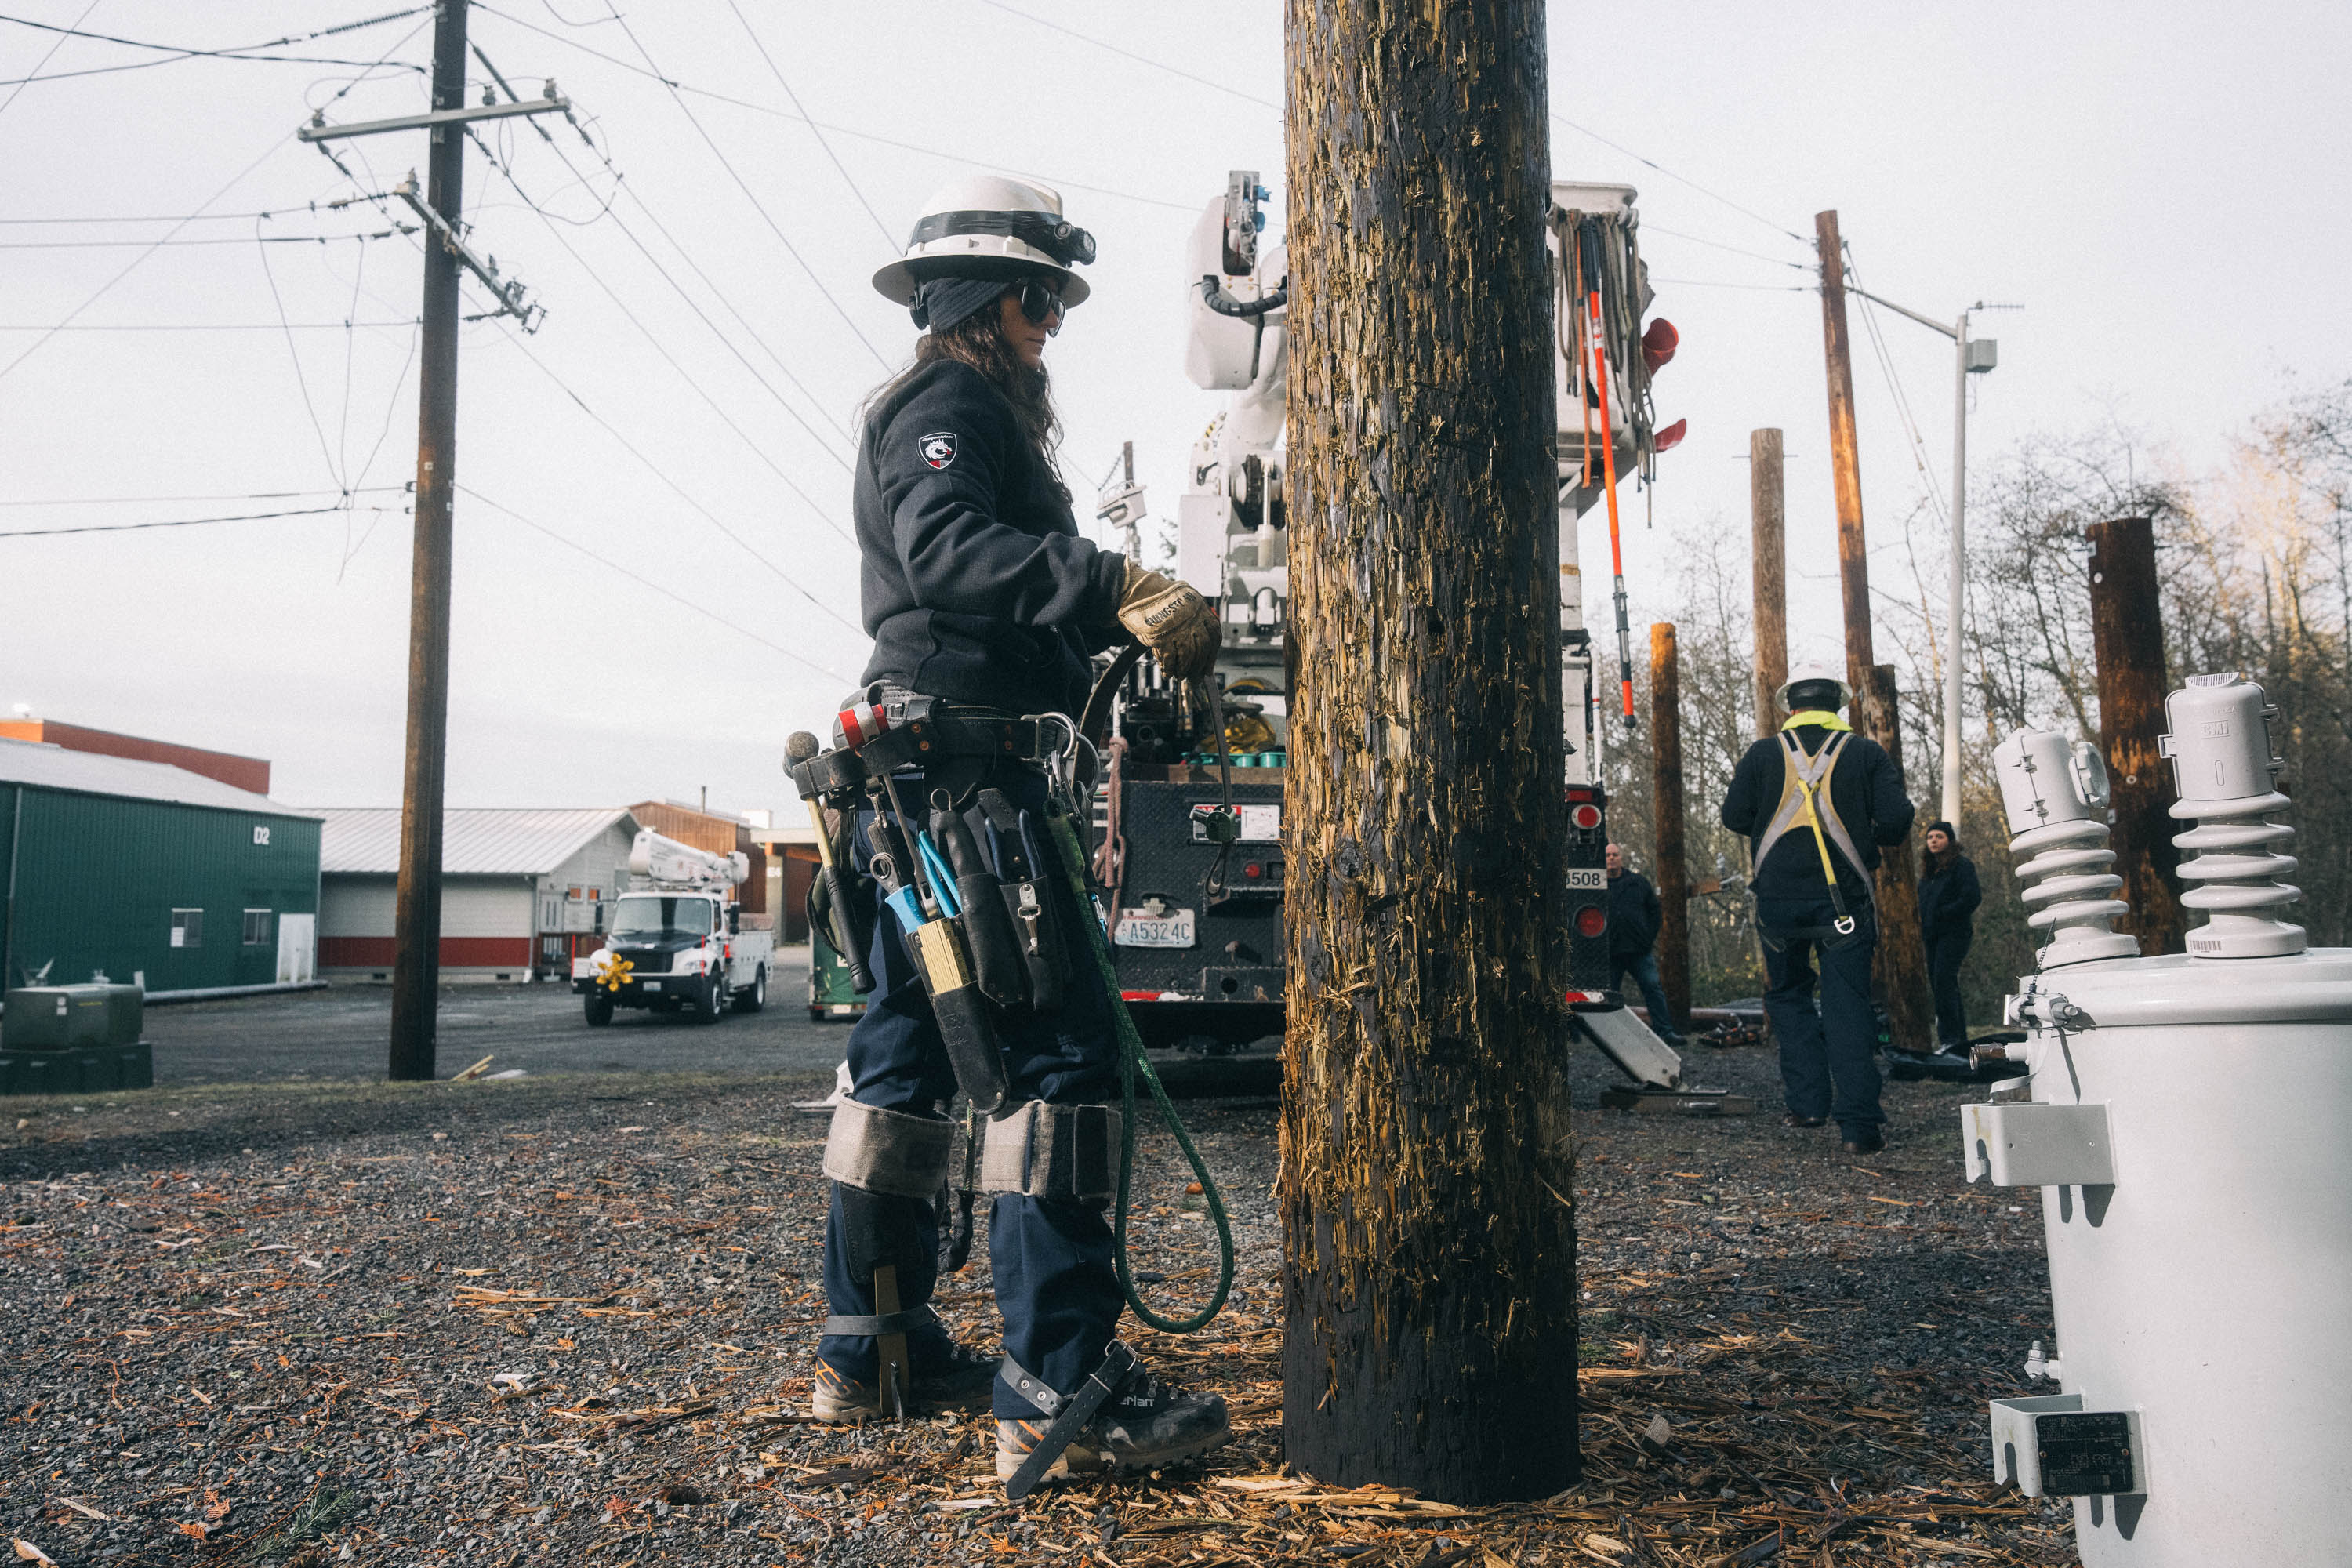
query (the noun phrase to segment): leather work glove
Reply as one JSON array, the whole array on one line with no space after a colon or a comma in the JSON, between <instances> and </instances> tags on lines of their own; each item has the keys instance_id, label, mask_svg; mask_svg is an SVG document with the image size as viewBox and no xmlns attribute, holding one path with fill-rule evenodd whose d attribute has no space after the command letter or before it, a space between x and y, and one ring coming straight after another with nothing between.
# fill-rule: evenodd
<instances>
[{"instance_id":1,"label":"leather work glove","mask_svg":"<svg viewBox=\"0 0 2352 1568\"><path fill-rule=\"evenodd\" d=\"M1220 628L1214 613L1193 587L1129 562L1124 588L1117 614L1120 623L1157 656L1165 672L1173 679L1195 679L1206 677L1212 670L1220 642Z\"/></svg>"}]
</instances>

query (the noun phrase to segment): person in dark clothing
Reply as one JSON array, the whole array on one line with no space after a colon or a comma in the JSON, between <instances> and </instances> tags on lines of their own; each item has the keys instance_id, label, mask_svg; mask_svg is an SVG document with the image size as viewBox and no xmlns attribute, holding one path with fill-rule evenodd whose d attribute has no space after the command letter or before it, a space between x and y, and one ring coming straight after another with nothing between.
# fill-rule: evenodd
<instances>
[{"instance_id":1,"label":"person in dark clothing","mask_svg":"<svg viewBox=\"0 0 2352 1568\"><path fill-rule=\"evenodd\" d=\"M1156 1378L1113 1340L1123 1302L1105 1209L1118 1122L1114 1005L1082 936L1058 1006L1006 1008L995 1028L1010 1096L989 1121L982 1186L993 1194L987 1235L1005 1351L1001 1362L956 1343L930 1309L940 1225L932 1199L946 1183L957 1077L929 994L890 912L875 920L869 965L878 983L846 1045L852 1087L835 1112L823 1167L834 1183L822 1264L829 1316L812 1382L815 1418L852 1422L906 1408L993 1405L1000 1478L1020 1470L1061 1411L1098 1380L1102 1400L1044 1475L1157 1468L1231 1441L1224 1403ZM903 255L874 279L923 329L911 366L875 394L866 409L853 489L865 620L875 647L851 714L894 690L1014 715L1080 712L1089 689L1089 655L1127 633L1150 649L1171 679L1208 676L1219 644L1215 616L1197 592L1084 540L1051 455L1060 435L1044 361L1045 344L1088 288L1071 267L1093 260L1093 239L1064 220L1058 194L1008 177L966 176L934 196ZM991 797L1018 820L1012 854L1031 865L1060 931L1077 933L1091 917L1063 884L1047 833L1048 782L1035 759L947 751L940 773L898 772L898 799L928 801L935 785L959 813ZM857 811L850 860L863 875L890 843L872 808ZM1028 1140L1079 1152L1067 1161L1029 1161Z\"/></svg>"},{"instance_id":2,"label":"person in dark clothing","mask_svg":"<svg viewBox=\"0 0 2352 1568\"><path fill-rule=\"evenodd\" d=\"M1959 986L1959 973L1972 941L1974 913L1981 903L1981 891L1973 864L1962 852L1952 824L1941 820L1929 824L1923 836L1925 857L1917 890L1919 924L1927 959L1940 1048L1964 1054L1968 1047L1966 1019Z\"/></svg>"},{"instance_id":3,"label":"person in dark clothing","mask_svg":"<svg viewBox=\"0 0 2352 1568\"><path fill-rule=\"evenodd\" d=\"M1755 742L1738 764L1720 815L1726 827L1749 837L1753 866L1750 884L1767 965L1766 1009L1779 1044L1790 1126L1816 1127L1834 1116L1849 1153L1874 1153L1885 1145L1870 972L1876 940L1872 877L1883 847L1902 842L1916 814L1894 762L1877 743L1853 731L1837 713L1852 694L1834 671L1822 666L1800 666L1779 696L1790 716L1779 735Z\"/></svg>"},{"instance_id":4,"label":"person in dark clothing","mask_svg":"<svg viewBox=\"0 0 2352 1568\"><path fill-rule=\"evenodd\" d=\"M1622 978L1631 973L1642 993L1653 1032L1665 1044L1677 1047L1682 1044L1663 990L1654 947L1662 926L1662 906L1654 887L1643 876L1626 868L1622 846L1610 843L1605 848L1608 885L1607 912L1611 966L1610 990L1619 990Z\"/></svg>"}]
</instances>

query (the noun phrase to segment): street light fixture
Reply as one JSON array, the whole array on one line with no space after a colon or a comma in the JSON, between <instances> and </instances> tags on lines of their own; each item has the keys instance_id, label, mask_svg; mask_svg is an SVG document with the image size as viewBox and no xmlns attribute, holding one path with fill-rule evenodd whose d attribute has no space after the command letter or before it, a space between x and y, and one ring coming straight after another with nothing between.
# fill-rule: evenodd
<instances>
[{"instance_id":1,"label":"street light fixture","mask_svg":"<svg viewBox=\"0 0 2352 1568\"><path fill-rule=\"evenodd\" d=\"M1949 325L1877 296L1849 282L1851 292L1952 338L1956 346L1954 433L1948 616L1944 689L1941 817L1957 827L1960 816L1961 668L1965 580L1965 531L1967 382L1969 375L1990 373L1999 362L1997 340L1969 336L1970 319L1979 310L2023 309L2022 305L1994 305L1979 300L1962 311Z\"/></svg>"}]
</instances>

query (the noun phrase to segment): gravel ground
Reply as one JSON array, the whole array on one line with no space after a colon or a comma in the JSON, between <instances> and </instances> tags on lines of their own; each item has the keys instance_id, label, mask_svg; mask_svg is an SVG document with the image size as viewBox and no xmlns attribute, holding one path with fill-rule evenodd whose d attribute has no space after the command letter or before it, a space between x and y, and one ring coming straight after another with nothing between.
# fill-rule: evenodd
<instances>
[{"instance_id":1,"label":"gravel ground","mask_svg":"<svg viewBox=\"0 0 2352 1568\"><path fill-rule=\"evenodd\" d=\"M1890 1085L1895 1146L1859 1163L1840 1157L1833 1133L1782 1130L1772 1097L1752 1119L1700 1121L1580 1112L1584 1483L1542 1504L1465 1512L1375 1489L1339 1493L1282 1472L1276 1364L1279 1304L1271 1100L1193 1101L1185 1110L1234 1213L1241 1278L1225 1314L1192 1339L1133 1335L1151 1362L1227 1394L1241 1437L1211 1464L1124 1486L1072 1488L1010 1509L993 1481L992 1423L970 1416L846 1432L803 1417L817 1321L823 1121L785 1110L825 1073L634 1073L463 1084L200 1084L79 1100L0 1100L0 1276L9 1298L0 1500L7 1532L59 1563L828 1564L1004 1563L1433 1564L2073 1562L2065 1511L1994 1489L1985 1476L1983 1398L2015 1392L2026 1342L2051 1336L2037 1211L1960 1182L1951 1089ZM1165 1138L1148 1139L1137 1205L1137 1262L1164 1310L1204 1291L1214 1237ZM940 1304L966 1339L993 1344L983 1245ZM1754 1049L1704 1055L1696 1077L1770 1094L1769 1058ZM1605 1080L1580 1059L1580 1104Z\"/></svg>"}]
</instances>

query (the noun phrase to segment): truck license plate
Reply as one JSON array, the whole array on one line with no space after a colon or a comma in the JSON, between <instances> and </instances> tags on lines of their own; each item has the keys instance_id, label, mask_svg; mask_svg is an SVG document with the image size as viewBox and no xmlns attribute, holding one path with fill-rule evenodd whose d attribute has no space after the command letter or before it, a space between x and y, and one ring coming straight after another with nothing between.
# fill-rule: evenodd
<instances>
[{"instance_id":1,"label":"truck license plate","mask_svg":"<svg viewBox=\"0 0 2352 1568\"><path fill-rule=\"evenodd\" d=\"M1156 917L1138 910L1121 910L1113 941L1122 946L1184 949L1194 946L1196 911L1186 908Z\"/></svg>"},{"instance_id":2,"label":"truck license plate","mask_svg":"<svg viewBox=\"0 0 2352 1568\"><path fill-rule=\"evenodd\" d=\"M1566 872L1568 889L1571 890L1602 890L1606 888L1605 869L1598 868L1570 868Z\"/></svg>"},{"instance_id":3,"label":"truck license plate","mask_svg":"<svg viewBox=\"0 0 2352 1568\"><path fill-rule=\"evenodd\" d=\"M659 980L646 980L640 982L641 990L650 993L661 991L662 984Z\"/></svg>"}]
</instances>

